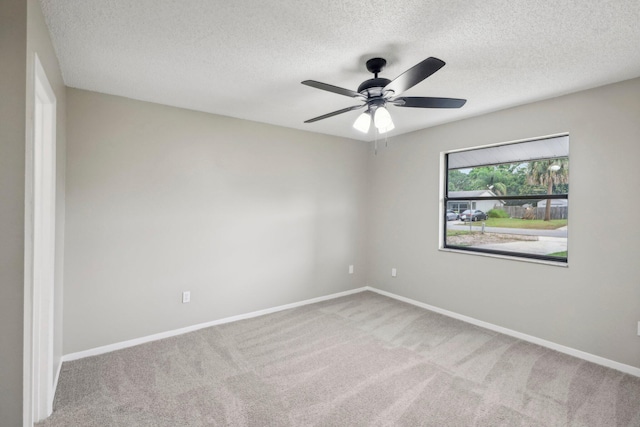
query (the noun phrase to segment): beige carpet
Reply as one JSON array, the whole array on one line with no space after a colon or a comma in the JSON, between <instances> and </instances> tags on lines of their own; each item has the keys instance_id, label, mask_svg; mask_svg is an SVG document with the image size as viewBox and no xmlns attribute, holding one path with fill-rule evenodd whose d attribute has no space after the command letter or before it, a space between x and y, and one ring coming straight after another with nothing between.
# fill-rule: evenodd
<instances>
[{"instance_id":1,"label":"beige carpet","mask_svg":"<svg viewBox=\"0 0 640 427\"><path fill-rule=\"evenodd\" d=\"M309 425L330 426L396 425L410 426L640 426L640 379L375 294L362 293L225 325L64 364L56 396L54 414L38 426L305 426Z\"/></svg>"}]
</instances>

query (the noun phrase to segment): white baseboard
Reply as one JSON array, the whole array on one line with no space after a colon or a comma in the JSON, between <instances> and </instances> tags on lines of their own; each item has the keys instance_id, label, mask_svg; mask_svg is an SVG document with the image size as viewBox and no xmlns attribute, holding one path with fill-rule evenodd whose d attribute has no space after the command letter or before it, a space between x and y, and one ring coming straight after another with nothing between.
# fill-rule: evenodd
<instances>
[{"instance_id":1,"label":"white baseboard","mask_svg":"<svg viewBox=\"0 0 640 427\"><path fill-rule=\"evenodd\" d=\"M632 375L640 377L640 368L625 364L526 334L460 314L375 288L368 286L363 287L289 304L216 320L134 339L69 354L62 356L62 361L65 362L102 354L154 341L179 335L209 327L255 317L336 298L366 291L370 291L438 313L453 318L481 327L545 347L594 363ZM62 364L59 364L55 381L56 388Z\"/></svg>"},{"instance_id":2,"label":"white baseboard","mask_svg":"<svg viewBox=\"0 0 640 427\"><path fill-rule=\"evenodd\" d=\"M63 360L63 358L61 358L58 364L57 368L55 368L56 373L55 373L52 391L51 396L51 407L53 407L53 402L55 397L55 393L57 389L59 379L61 371Z\"/></svg>"},{"instance_id":3,"label":"white baseboard","mask_svg":"<svg viewBox=\"0 0 640 427\"><path fill-rule=\"evenodd\" d=\"M487 329L520 339L529 342L572 356L635 376L640 377L640 368L618 362L599 356L539 338L483 321L447 310L433 306L408 298L368 286L362 290L367 290L441 314L453 318Z\"/></svg>"},{"instance_id":4,"label":"white baseboard","mask_svg":"<svg viewBox=\"0 0 640 427\"><path fill-rule=\"evenodd\" d=\"M209 327L264 315L276 312L345 296L361 292L368 288L362 287L350 290L279 306L225 318L177 329L125 341L94 348L78 352L67 354L62 357L63 362L71 361L102 354L146 343L183 334Z\"/></svg>"}]
</instances>

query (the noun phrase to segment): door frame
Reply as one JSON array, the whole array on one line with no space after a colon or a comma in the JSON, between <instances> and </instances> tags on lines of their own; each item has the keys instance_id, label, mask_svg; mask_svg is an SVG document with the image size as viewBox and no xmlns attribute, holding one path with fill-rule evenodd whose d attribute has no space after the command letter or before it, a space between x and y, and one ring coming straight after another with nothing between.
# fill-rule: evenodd
<instances>
[{"instance_id":1,"label":"door frame","mask_svg":"<svg viewBox=\"0 0 640 427\"><path fill-rule=\"evenodd\" d=\"M33 95L32 116L28 118L26 145L25 184L25 287L24 310L24 368L23 415L24 425L30 425L51 415L53 407L54 387L53 349L54 345L54 316L56 201L56 97L37 54L34 54L33 69Z\"/></svg>"}]
</instances>

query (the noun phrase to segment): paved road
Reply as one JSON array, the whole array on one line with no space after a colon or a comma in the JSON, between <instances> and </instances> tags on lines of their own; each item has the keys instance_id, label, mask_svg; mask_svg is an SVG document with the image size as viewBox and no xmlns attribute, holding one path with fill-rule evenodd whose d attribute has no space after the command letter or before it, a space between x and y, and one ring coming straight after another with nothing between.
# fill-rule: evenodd
<instances>
[{"instance_id":1,"label":"paved road","mask_svg":"<svg viewBox=\"0 0 640 427\"><path fill-rule=\"evenodd\" d=\"M531 235L537 236L560 237L567 238L567 227L563 227L555 230L537 230L525 229L509 228L489 227L485 227L485 232L508 234ZM469 223L463 223L459 221L448 221L447 228L451 230L469 230ZM473 222L472 230L476 231L481 230L482 225L482 221Z\"/></svg>"}]
</instances>

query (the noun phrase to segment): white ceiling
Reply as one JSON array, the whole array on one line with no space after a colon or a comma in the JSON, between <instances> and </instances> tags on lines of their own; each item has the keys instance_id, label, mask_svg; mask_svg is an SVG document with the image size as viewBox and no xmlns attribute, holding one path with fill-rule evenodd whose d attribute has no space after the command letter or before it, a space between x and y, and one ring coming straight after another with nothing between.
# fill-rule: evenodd
<instances>
[{"instance_id":1,"label":"white ceiling","mask_svg":"<svg viewBox=\"0 0 640 427\"><path fill-rule=\"evenodd\" d=\"M389 107L397 128L389 134L396 135L446 122L640 76L640 0L506 0L384 0L188 0L40 0L67 86L278 125L363 140L374 139L373 130L366 136L350 127L361 111L354 111L310 124L303 124L304 120L359 103L353 99L301 85L300 81L311 79L354 90L363 81L371 77L363 63L373 56L383 56L389 63L380 76L392 79L430 55L446 61L447 65L404 95L467 98L467 104L457 111Z\"/></svg>"}]
</instances>

